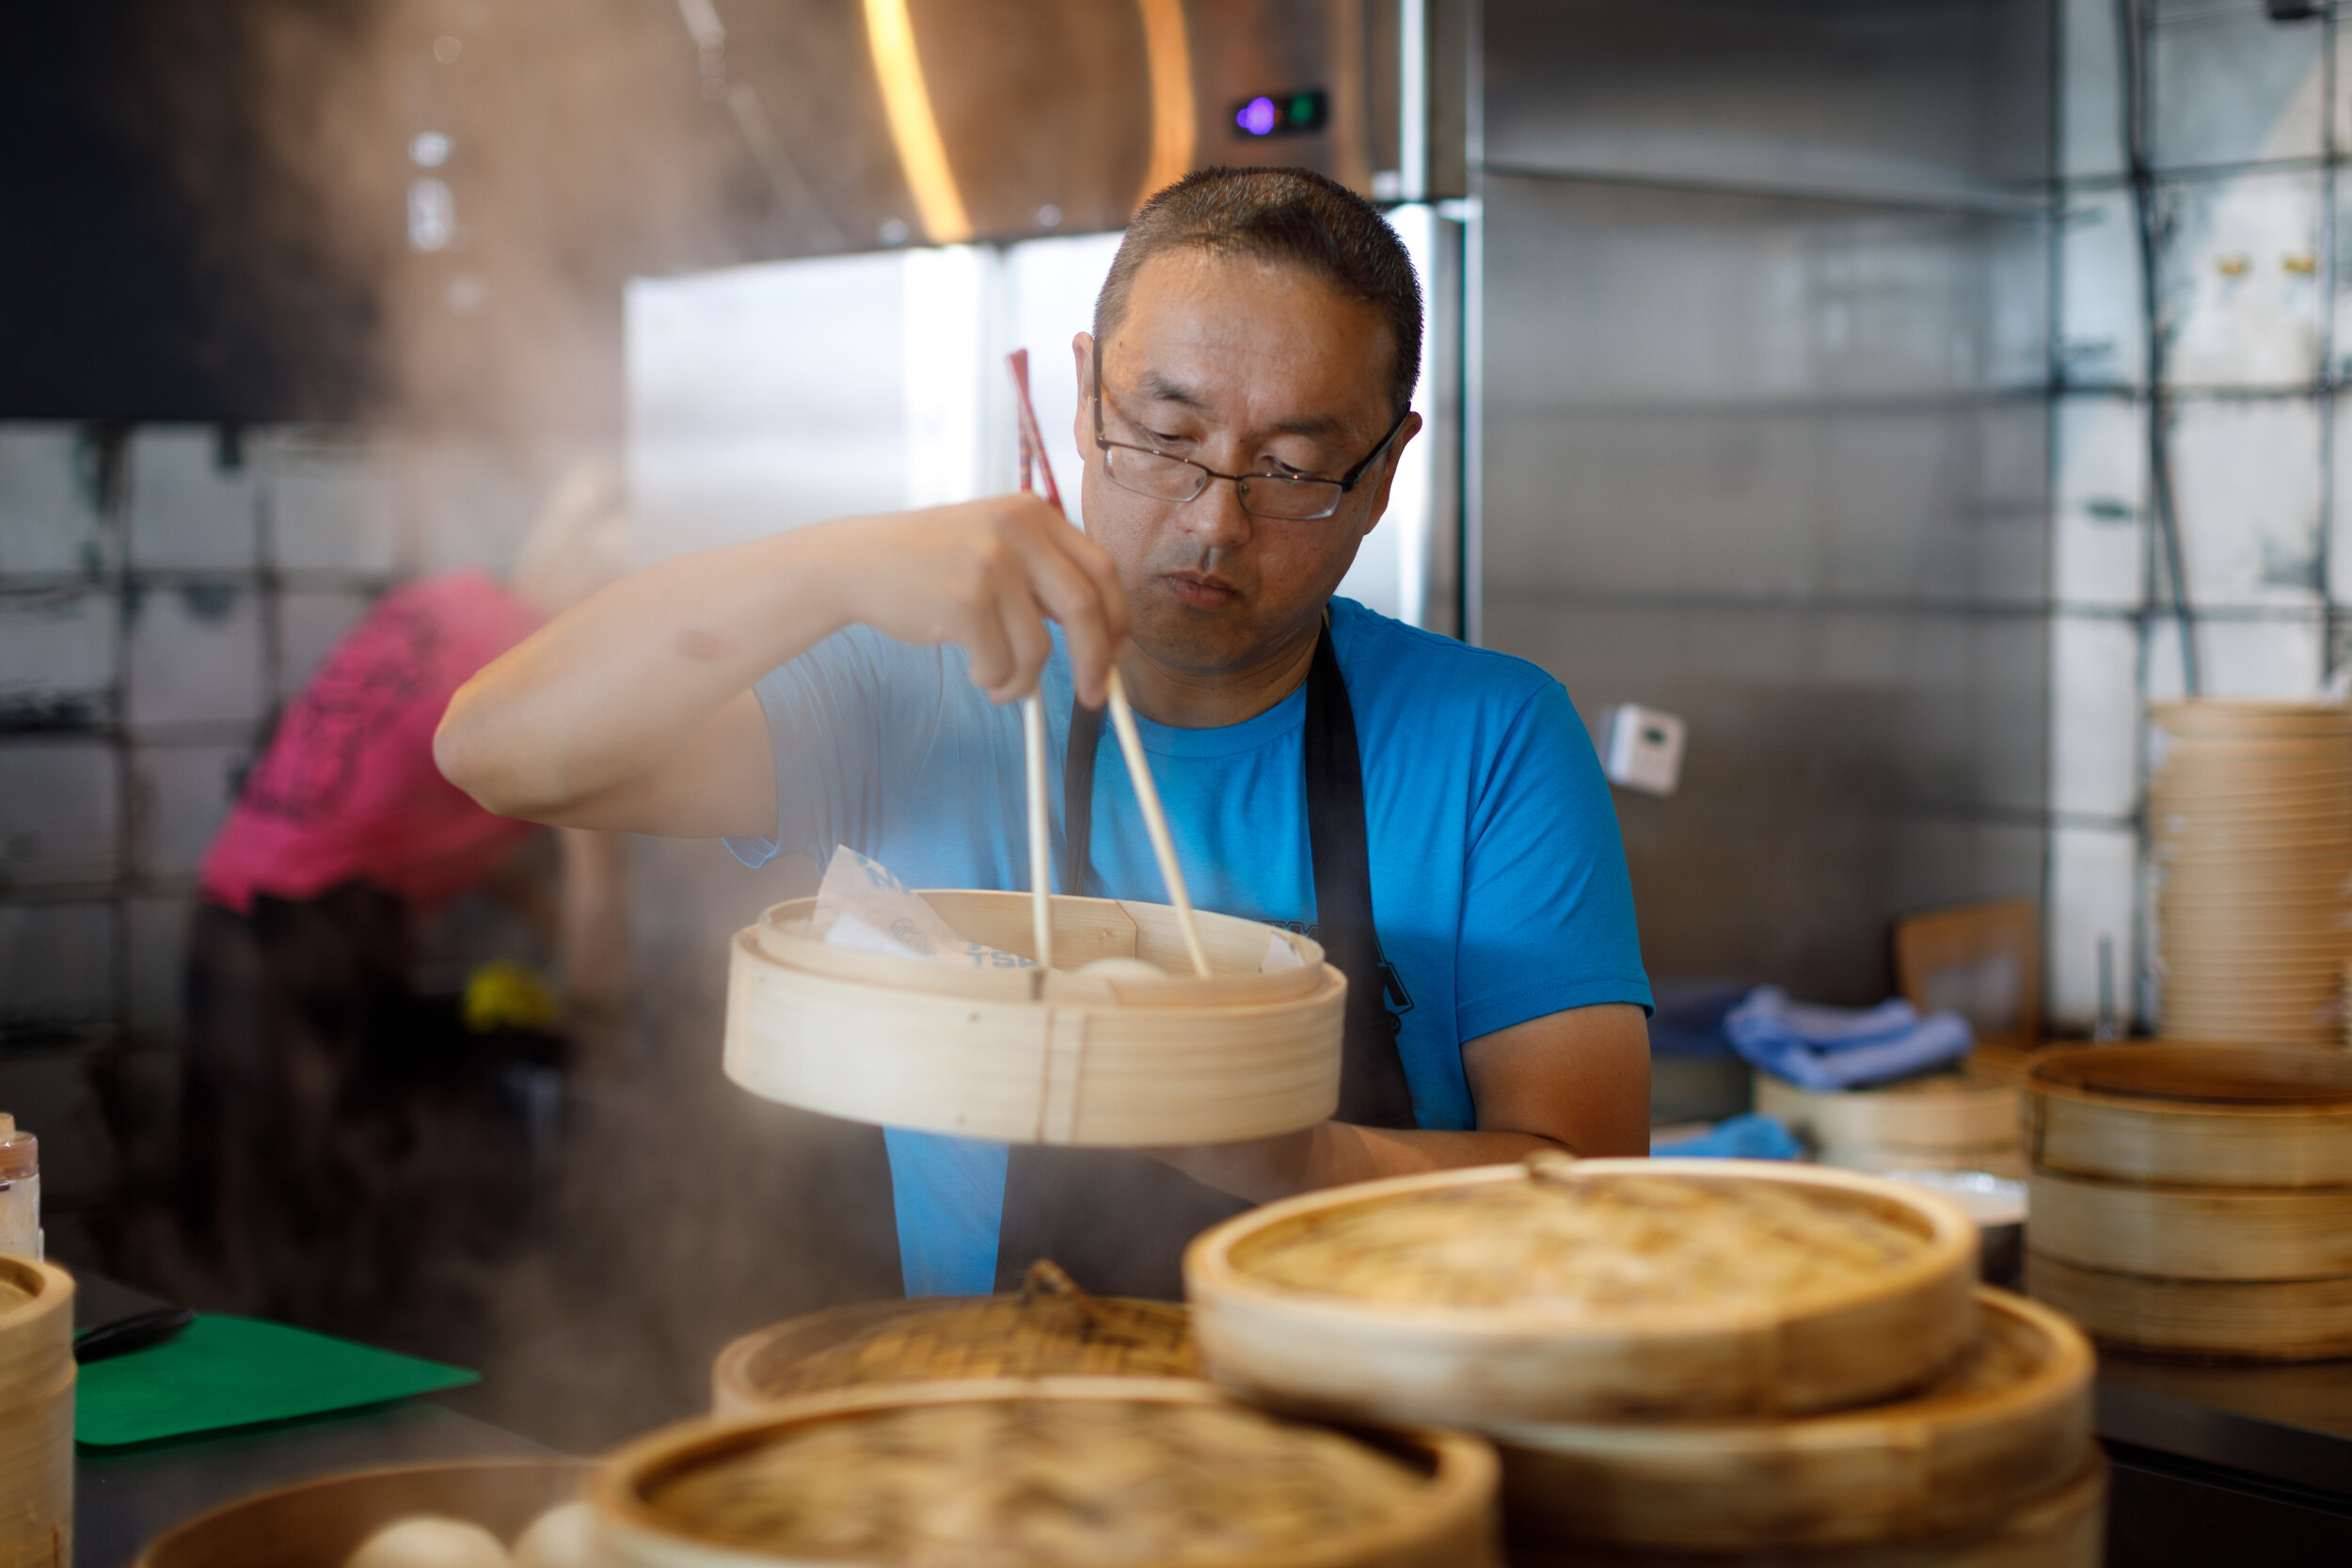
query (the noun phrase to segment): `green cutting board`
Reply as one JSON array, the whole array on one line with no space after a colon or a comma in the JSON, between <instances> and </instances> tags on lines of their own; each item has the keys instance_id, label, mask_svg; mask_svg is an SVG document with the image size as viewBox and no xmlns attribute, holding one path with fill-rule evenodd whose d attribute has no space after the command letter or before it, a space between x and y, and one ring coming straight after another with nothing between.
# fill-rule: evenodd
<instances>
[{"instance_id":1,"label":"green cutting board","mask_svg":"<svg viewBox=\"0 0 2352 1568\"><path fill-rule=\"evenodd\" d=\"M76 1402L76 1440L84 1446L113 1447L333 1412L478 1383L474 1371L409 1357L280 1324L230 1316L199 1314L181 1335L164 1343L81 1368Z\"/></svg>"}]
</instances>

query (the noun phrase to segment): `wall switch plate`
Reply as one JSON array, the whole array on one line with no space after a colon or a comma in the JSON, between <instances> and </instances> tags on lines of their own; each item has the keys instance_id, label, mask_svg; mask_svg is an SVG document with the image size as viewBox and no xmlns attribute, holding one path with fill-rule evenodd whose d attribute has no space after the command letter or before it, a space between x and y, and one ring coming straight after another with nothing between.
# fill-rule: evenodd
<instances>
[{"instance_id":1,"label":"wall switch plate","mask_svg":"<svg viewBox=\"0 0 2352 1568\"><path fill-rule=\"evenodd\" d=\"M1661 797L1672 796L1677 787L1687 729L1681 717L1627 703L1613 709L1606 715L1604 770L1613 784Z\"/></svg>"}]
</instances>

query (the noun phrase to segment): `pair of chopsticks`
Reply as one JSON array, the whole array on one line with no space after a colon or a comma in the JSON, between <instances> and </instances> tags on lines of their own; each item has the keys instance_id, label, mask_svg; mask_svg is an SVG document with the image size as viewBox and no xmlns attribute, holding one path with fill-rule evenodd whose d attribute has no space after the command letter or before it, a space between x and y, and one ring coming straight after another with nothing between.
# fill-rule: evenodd
<instances>
[{"instance_id":1,"label":"pair of chopsticks","mask_svg":"<svg viewBox=\"0 0 2352 1568\"><path fill-rule=\"evenodd\" d=\"M1107 672L1107 708L1136 793L1152 846L1196 974L1205 979L1211 973L1167 822L1119 670L1115 665ZM1038 959L1041 967L1052 968L1048 789L1045 720L1041 696L1034 691L1022 699L1026 780L1033 919ZM1008 356L1015 389L1020 451L1020 488L1026 493L1040 481L1045 500L1066 514L1040 431L1029 390L1027 351L1020 348Z\"/></svg>"}]
</instances>

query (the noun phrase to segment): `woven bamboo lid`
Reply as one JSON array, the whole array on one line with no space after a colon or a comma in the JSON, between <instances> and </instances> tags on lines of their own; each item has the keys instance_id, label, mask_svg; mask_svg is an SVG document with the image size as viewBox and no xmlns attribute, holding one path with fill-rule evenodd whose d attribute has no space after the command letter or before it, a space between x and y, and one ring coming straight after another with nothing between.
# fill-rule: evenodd
<instances>
[{"instance_id":1,"label":"woven bamboo lid","mask_svg":"<svg viewBox=\"0 0 2352 1568\"><path fill-rule=\"evenodd\" d=\"M754 1563L928 1567L937 1563L1020 1563L1025 1568L1164 1568L1210 1563L1281 1568L1495 1568L1497 1461L1489 1445L1461 1433L1413 1431L1357 1433L1295 1421L1230 1402L1199 1382L1057 1377L858 1389L806 1397L739 1417L672 1427L622 1449L605 1465L591 1492L609 1568L741 1568Z\"/></svg>"},{"instance_id":2,"label":"woven bamboo lid","mask_svg":"<svg viewBox=\"0 0 2352 1568\"><path fill-rule=\"evenodd\" d=\"M1978 1336L1954 1364L1925 1388L1880 1405L1788 1420L1502 1427L1494 1433L1503 1461L1506 1507L1514 1538L1683 1549L1842 1546L1962 1531L1996 1520L2066 1483L2090 1458L2093 1354L2083 1334L2061 1315L2007 1291L1978 1291Z\"/></svg>"},{"instance_id":3,"label":"woven bamboo lid","mask_svg":"<svg viewBox=\"0 0 2352 1568\"><path fill-rule=\"evenodd\" d=\"M880 1384L1057 1375L1194 1377L1200 1373L1184 1308L1172 1304L1089 1294L1050 1260L1038 1261L1019 1293L957 1298L929 1298L852 1305L795 1318L737 1339L723 1350L714 1366L714 1412L730 1413L808 1393Z\"/></svg>"},{"instance_id":4,"label":"woven bamboo lid","mask_svg":"<svg viewBox=\"0 0 2352 1568\"><path fill-rule=\"evenodd\" d=\"M1196 1238L1184 1256L1186 1292L1209 1375L1254 1401L1340 1415L1485 1427L1500 1422L1789 1414L1860 1402L1924 1381L1975 1336L1976 1227L1954 1203L1929 1192L1854 1173L1772 1163L1708 1160L1571 1160L1540 1156L1527 1165L1449 1171L1309 1194L1240 1215Z\"/></svg>"}]
</instances>

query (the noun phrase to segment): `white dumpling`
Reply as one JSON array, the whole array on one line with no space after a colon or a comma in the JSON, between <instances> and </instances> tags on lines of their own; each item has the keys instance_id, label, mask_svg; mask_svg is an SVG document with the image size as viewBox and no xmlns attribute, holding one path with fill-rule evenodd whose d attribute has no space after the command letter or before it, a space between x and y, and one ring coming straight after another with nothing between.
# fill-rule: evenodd
<instances>
[{"instance_id":1,"label":"white dumpling","mask_svg":"<svg viewBox=\"0 0 2352 1568\"><path fill-rule=\"evenodd\" d=\"M1111 982L1162 981L1168 978L1167 972L1147 960L1130 957L1107 957L1088 963L1074 972L1079 976Z\"/></svg>"},{"instance_id":2,"label":"white dumpling","mask_svg":"<svg viewBox=\"0 0 2352 1568\"><path fill-rule=\"evenodd\" d=\"M594 1516L587 1503L577 1501L558 1506L540 1515L517 1540L512 1555L515 1568L598 1568Z\"/></svg>"},{"instance_id":3,"label":"white dumpling","mask_svg":"<svg viewBox=\"0 0 2352 1568\"><path fill-rule=\"evenodd\" d=\"M447 1517L421 1515L397 1520L368 1538L346 1560L343 1568L512 1568L512 1561L496 1535L478 1525Z\"/></svg>"}]
</instances>

